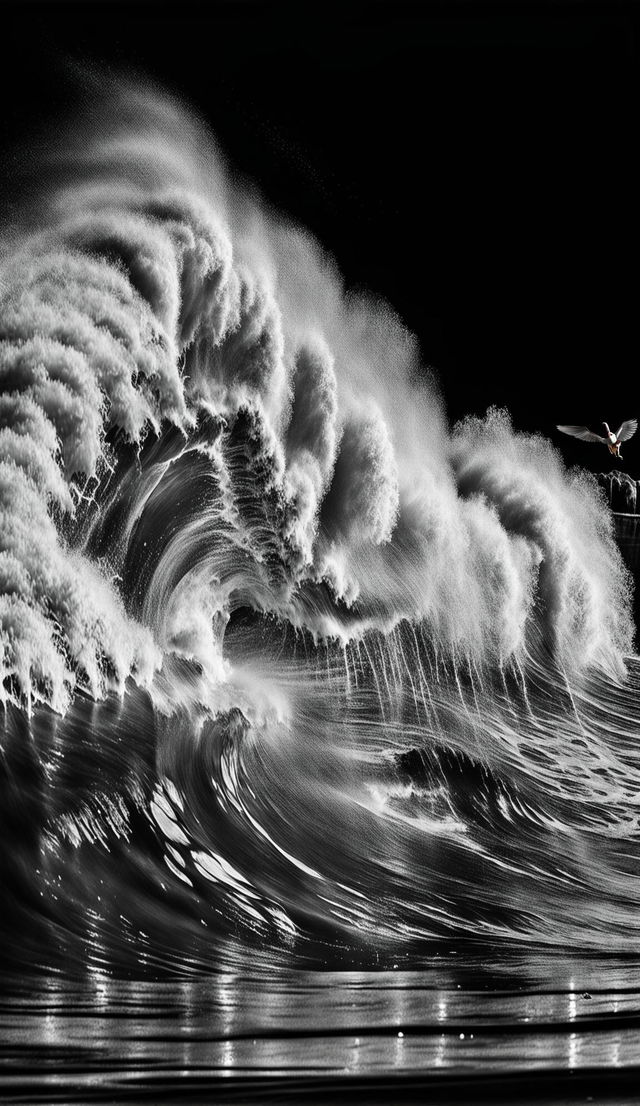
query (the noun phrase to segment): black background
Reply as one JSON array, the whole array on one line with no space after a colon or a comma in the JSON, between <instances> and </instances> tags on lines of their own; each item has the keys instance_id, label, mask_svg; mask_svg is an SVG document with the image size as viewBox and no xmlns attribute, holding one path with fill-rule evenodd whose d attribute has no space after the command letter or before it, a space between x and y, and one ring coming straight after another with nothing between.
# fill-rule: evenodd
<instances>
[{"instance_id":1,"label":"black background","mask_svg":"<svg viewBox=\"0 0 640 1106\"><path fill-rule=\"evenodd\" d=\"M45 121L73 108L74 92L66 67L68 58L146 72L190 99L212 126L236 171L254 180L269 201L309 228L336 257L348 287L366 287L386 298L420 339L423 358L438 373L450 421L493 404L509 407L516 427L552 435L568 460L596 470L612 467L604 448L574 442L554 432L555 422L616 423L640 413L637 379L638 174L637 170L640 13L636 4L357 3L291 4L237 1L203 5L23 4L2 7L3 60L0 87L4 109L0 130L8 178L12 174L12 145ZM624 469L640 477L640 435L624 448Z\"/></svg>"}]
</instances>

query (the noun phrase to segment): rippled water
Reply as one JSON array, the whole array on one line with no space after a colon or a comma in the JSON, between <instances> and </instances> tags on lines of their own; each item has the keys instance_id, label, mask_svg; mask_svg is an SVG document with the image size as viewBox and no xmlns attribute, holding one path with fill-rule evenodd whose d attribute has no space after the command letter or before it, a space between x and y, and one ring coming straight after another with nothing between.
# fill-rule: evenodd
<instances>
[{"instance_id":1,"label":"rippled water","mask_svg":"<svg viewBox=\"0 0 640 1106\"><path fill-rule=\"evenodd\" d=\"M632 1101L640 1074L638 966L613 960L496 958L451 953L436 957L420 971L397 968L375 971L269 971L263 974L247 961L244 972L221 970L210 978L186 978L155 982L120 979L95 971L75 981L55 976L7 979L0 1008L3 1031L3 1093L10 1102L155 1101L328 1101L456 1100L531 1101Z\"/></svg>"}]
</instances>

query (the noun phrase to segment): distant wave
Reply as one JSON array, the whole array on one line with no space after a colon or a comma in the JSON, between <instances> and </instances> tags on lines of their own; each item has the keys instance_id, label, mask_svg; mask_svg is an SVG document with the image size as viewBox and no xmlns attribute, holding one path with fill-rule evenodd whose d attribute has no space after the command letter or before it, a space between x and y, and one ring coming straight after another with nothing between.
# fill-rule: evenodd
<instances>
[{"instance_id":1,"label":"distant wave","mask_svg":"<svg viewBox=\"0 0 640 1106\"><path fill-rule=\"evenodd\" d=\"M637 941L638 719L630 579L617 548L609 510L593 478L566 470L548 440L515 432L504 410L465 420L449 432L436 382L421 362L416 342L385 303L345 293L336 266L312 239L234 184L204 127L183 108L148 86L111 83L92 99L92 108L42 156L39 186L4 235L0 271L0 626L6 791L24 796L7 830L23 842L5 866L16 918L24 918L26 885L43 885L46 931L64 943L73 901L79 939L107 946L148 950L202 950L203 928L289 949L312 931L373 947L453 935L625 949ZM96 880L125 908L107 914Z\"/></svg>"}]
</instances>

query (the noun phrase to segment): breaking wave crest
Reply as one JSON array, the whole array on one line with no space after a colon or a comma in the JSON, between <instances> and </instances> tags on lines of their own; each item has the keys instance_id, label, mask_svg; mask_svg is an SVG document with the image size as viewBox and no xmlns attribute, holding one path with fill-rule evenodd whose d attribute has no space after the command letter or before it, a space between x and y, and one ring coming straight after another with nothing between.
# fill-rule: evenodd
<instances>
[{"instance_id":1,"label":"breaking wave crest","mask_svg":"<svg viewBox=\"0 0 640 1106\"><path fill-rule=\"evenodd\" d=\"M232 933L282 951L314 932L378 949L454 935L626 949L638 940L633 851L638 839L637 672L628 575L617 548L610 514L593 478L566 470L548 440L515 432L503 410L449 428L435 381L421 364L416 342L386 304L344 292L338 271L313 240L234 185L205 129L181 107L144 86L111 86L101 105L100 138L87 119L42 160L40 185L3 241L0 282L0 621L5 761L3 788L30 794L9 828L23 833L22 855L4 863L16 919L25 910L25 875L46 887L50 913L42 924L61 946L73 937L108 962L128 951L177 962L207 963L210 934ZM77 929L63 911L74 902Z\"/></svg>"}]
</instances>

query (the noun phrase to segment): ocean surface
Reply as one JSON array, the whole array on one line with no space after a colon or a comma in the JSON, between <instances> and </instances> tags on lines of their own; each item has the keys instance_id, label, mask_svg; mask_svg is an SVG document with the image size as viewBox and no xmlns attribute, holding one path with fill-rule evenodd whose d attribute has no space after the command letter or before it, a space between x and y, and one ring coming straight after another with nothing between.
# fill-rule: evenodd
<instances>
[{"instance_id":1,"label":"ocean surface","mask_svg":"<svg viewBox=\"0 0 640 1106\"><path fill-rule=\"evenodd\" d=\"M0 849L1 1090L7 1102L280 1101L632 1101L640 1071L640 676L634 599L640 544L636 518L612 515L594 476L566 469L551 441L517 432L504 410L448 427L439 386L389 305L344 292L336 266L310 237L237 187L202 124L159 90L104 78L87 113L31 155L42 162L21 211L0 239Z\"/></svg>"}]
</instances>

